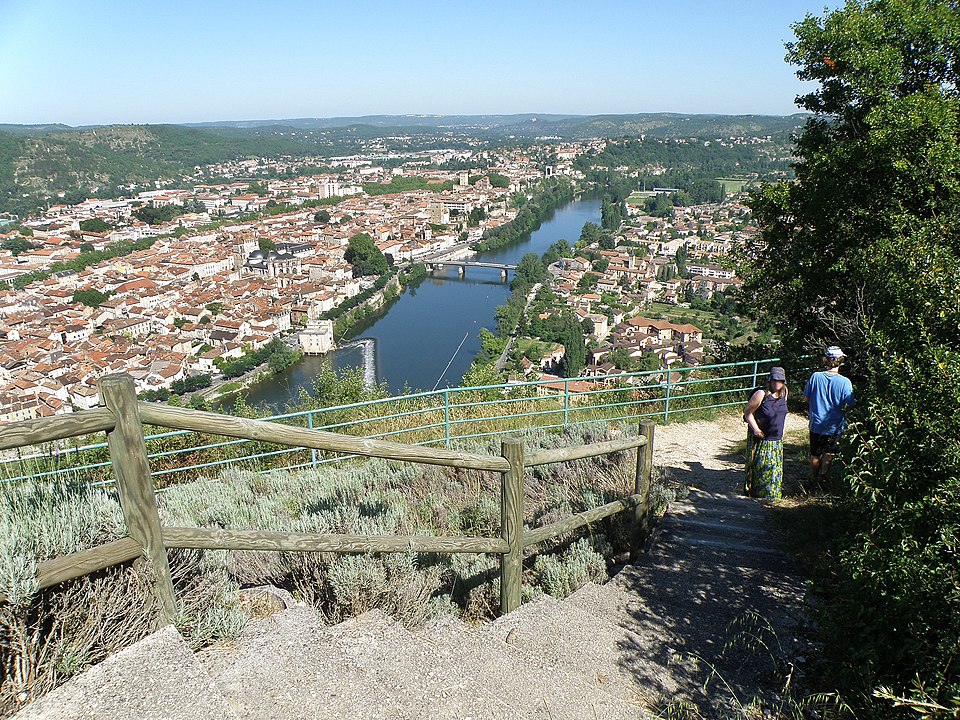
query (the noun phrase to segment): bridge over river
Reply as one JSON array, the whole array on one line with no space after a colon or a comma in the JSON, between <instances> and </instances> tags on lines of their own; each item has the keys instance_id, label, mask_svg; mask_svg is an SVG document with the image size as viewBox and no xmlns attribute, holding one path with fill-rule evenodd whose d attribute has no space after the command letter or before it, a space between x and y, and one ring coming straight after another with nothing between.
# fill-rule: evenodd
<instances>
[{"instance_id":1,"label":"bridge over river","mask_svg":"<svg viewBox=\"0 0 960 720\"><path fill-rule=\"evenodd\" d=\"M446 266L453 266L457 268L459 277L464 277L467 267L500 269L501 273L501 279L506 282L508 270L516 270L517 264L490 262L472 261L458 260L433 260L424 262L431 272Z\"/></svg>"}]
</instances>

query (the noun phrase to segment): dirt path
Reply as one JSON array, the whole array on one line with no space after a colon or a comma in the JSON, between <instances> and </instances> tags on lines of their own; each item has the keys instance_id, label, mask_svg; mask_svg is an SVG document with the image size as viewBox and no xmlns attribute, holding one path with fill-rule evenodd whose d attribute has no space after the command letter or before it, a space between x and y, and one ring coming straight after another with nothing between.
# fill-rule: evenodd
<instances>
[{"instance_id":1,"label":"dirt path","mask_svg":"<svg viewBox=\"0 0 960 720\"><path fill-rule=\"evenodd\" d=\"M671 477L692 487L715 493L739 492L738 479L742 479L743 463L742 447L746 436L746 427L740 415L731 414L708 420L656 426L654 440L654 465L667 471ZM785 430L786 434L806 431L807 422L804 417L792 413L787 416Z\"/></svg>"}]
</instances>

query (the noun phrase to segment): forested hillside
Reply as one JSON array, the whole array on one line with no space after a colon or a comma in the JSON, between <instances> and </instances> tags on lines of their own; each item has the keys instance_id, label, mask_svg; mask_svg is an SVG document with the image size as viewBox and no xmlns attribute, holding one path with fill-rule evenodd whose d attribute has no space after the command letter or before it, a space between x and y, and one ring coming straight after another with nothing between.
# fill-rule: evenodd
<instances>
[{"instance_id":1,"label":"forested hillside","mask_svg":"<svg viewBox=\"0 0 960 720\"><path fill-rule=\"evenodd\" d=\"M634 153L636 162L659 162L676 168L701 166L698 171L713 175L736 172L741 167L756 167L756 160L776 148L782 149L790 133L801 123L800 117L646 114L601 116L523 115L493 116L375 116L371 117L211 123L194 126L164 125L119 125L73 129L63 125L0 126L0 211L26 216L60 195L68 201L90 196L115 197L123 194L123 186L148 184L158 180L184 182L196 173L196 168L243 158L322 157L368 151L372 140L382 152L475 147L475 139L496 144L528 144L545 135L574 139L593 137L636 137L643 134L664 138L701 138L709 143L719 138L776 136L767 146L739 145L691 154L690 145L629 144L618 152ZM786 165L776 151L767 161Z\"/></svg>"},{"instance_id":2,"label":"forested hillside","mask_svg":"<svg viewBox=\"0 0 960 720\"><path fill-rule=\"evenodd\" d=\"M797 358L836 343L847 350L858 403L842 445L843 475L833 507L840 517L837 547L823 558L821 626L828 663L821 681L841 690L862 717L957 718L960 714L960 416L960 354L957 349L960 321L960 71L956 54L960 21L955 2L947 0L849 0L845 7L820 18L808 17L794 27L798 42L788 45L788 58L799 67L798 77L818 83L815 90L800 100L815 115L798 138L797 182L769 185L753 199L753 208L762 233L754 248L755 270L746 287L756 311L784 330L785 351Z\"/></svg>"}]
</instances>

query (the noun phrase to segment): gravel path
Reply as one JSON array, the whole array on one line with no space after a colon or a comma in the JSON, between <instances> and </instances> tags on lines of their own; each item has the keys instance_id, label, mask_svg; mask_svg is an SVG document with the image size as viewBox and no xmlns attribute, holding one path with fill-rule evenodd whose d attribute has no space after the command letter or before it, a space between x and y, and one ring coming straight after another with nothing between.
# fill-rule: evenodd
<instances>
[{"instance_id":1,"label":"gravel path","mask_svg":"<svg viewBox=\"0 0 960 720\"><path fill-rule=\"evenodd\" d=\"M656 426L654 440L654 465L666 470L670 477L691 487L715 493L739 492L742 480L743 464L742 446L746 436L746 426L740 415L724 415L714 419ZM807 420L798 414L788 414L785 429L787 433L806 430Z\"/></svg>"}]
</instances>

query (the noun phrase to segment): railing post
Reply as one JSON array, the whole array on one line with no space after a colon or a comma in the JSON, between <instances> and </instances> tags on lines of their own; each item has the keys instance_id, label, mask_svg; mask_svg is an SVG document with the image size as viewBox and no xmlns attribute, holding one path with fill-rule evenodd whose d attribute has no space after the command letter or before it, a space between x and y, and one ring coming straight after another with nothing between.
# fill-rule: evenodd
<instances>
[{"instance_id":1,"label":"railing post","mask_svg":"<svg viewBox=\"0 0 960 720\"><path fill-rule=\"evenodd\" d=\"M128 534L140 544L151 564L163 622L172 624L177 614L174 590L166 550L162 538L160 521L137 402L133 379L127 374L113 374L102 377L98 383L101 403L116 415L116 427L106 434L120 502Z\"/></svg>"},{"instance_id":2,"label":"railing post","mask_svg":"<svg viewBox=\"0 0 960 720\"><path fill-rule=\"evenodd\" d=\"M668 423L669 417L670 389L671 389L671 372L668 364L666 368L666 388L665 395L664 418L664 423Z\"/></svg>"},{"instance_id":3,"label":"railing post","mask_svg":"<svg viewBox=\"0 0 960 720\"><path fill-rule=\"evenodd\" d=\"M316 469L317 465L317 449L311 449L311 467ZM314 414L311 410L307 416L307 421L308 429L314 429Z\"/></svg>"},{"instance_id":4,"label":"railing post","mask_svg":"<svg viewBox=\"0 0 960 720\"><path fill-rule=\"evenodd\" d=\"M635 524L635 533L633 546L631 550L631 558L635 560L646 539L649 529L649 496L653 466L653 457L655 424L650 419L642 419L639 424L639 434L645 437L647 441L645 445L637 449L637 457L634 493L642 497L634 512Z\"/></svg>"},{"instance_id":5,"label":"railing post","mask_svg":"<svg viewBox=\"0 0 960 720\"><path fill-rule=\"evenodd\" d=\"M757 387L758 363L759 361L754 360L753 365L753 375L751 389Z\"/></svg>"},{"instance_id":6,"label":"railing post","mask_svg":"<svg viewBox=\"0 0 960 720\"><path fill-rule=\"evenodd\" d=\"M444 415L445 423L444 421L445 433L445 446L450 447L450 400L449 396L450 390L448 388L444 390Z\"/></svg>"},{"instance_id":7,"label":"railing post","mask_svg":"<svg viewBox=\"0 0 960 720\"><path fill-rule=\"evenodd\" d=\"M565 388L564 391L564 426L569 425L569 410L570 402L569 379L565 379L564 384Z\"/></svg>"},{"instance_id":8,"label":"railing post","mask_svg":"<svg viewBox=\"0 0 960 720\"><path fill-rule=\"evenodd\" d=\"M523 506L524 450L522 441L516 438L506 438L501 441L501 455L509 461L510 469L502 474L501 509L501 534L508 546L507 552L501 556L500 591L500 606L501 614L509 613L520 606L522 574L522 542L524 513Z\"/></svg>"}]
</instances>

